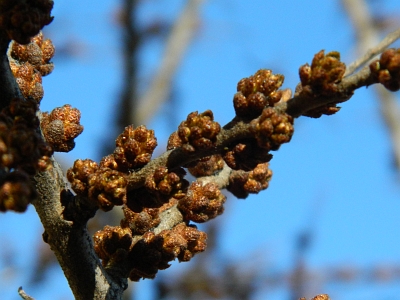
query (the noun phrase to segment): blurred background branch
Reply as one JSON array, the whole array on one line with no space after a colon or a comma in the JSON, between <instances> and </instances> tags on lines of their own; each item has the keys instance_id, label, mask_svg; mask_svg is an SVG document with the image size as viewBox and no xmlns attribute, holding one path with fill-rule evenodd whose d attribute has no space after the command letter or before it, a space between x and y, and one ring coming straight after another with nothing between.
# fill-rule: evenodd
<instances>
[{"instance_id":1,"label":"blurred background branch","mask_svg":"<svg viewBox=\"0 0 400 300\"><path fill-rule=\"evenodd\" d=\"M341 0L344 8L353 26L356 39L356 43L357 53L360 55L364 53L366 49L370 49L379 42L384 34L394 29L393 26L400 27L400 21L394 24L388 23L382 27L383 22L377 22L378 19L371 14L367 1L363 0ZM381 86L379 85L374 85L373 88L380 106L381 113L389 132L392 142L393 160L396 168L400 169L400 110L395 93L391 93Z\"/></svg>"}]
</instances>

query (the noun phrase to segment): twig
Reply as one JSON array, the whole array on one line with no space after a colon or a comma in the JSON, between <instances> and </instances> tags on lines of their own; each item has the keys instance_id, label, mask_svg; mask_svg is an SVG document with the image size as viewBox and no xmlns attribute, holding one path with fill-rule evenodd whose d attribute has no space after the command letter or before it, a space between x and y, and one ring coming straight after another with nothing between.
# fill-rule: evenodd
<instances>
[{"instance_id":1,"label":"twig","mask_svg":"<svg viewBox=\"0 0 400 300\"><path fill-rule=\"evenodd\" d=\"M142 97L140 97L135 110L131 112L132 116L130 120L134 120L138 124L144 124L156 111L167 98L172 86L171 83L178 66L182 59L184 53L193 37L198 24L198 20L199 8L204 0L189 0L180 17L176 22L168 39L162 61L157 72L152 82Z\"/></svg>"},{"instance_id":2,"label":"twig","mask_svg":"<svg viewBox=\"0 0 400 300\"><path fill-rule=\"evenodd\" d=\"M359 52L374 46L379 39L379 33L374 24L373 19L367 8L367 3L363 0L341 0L353 24L358 37L358 46ZM396 98L394 94L381 87L374 87L377 94L377 99L379 99L381 112L391 136L394 159L397 168L400 168L400 110L397 104ZM386 40L385 44L389 44L395 40L400 35L400 28L390 34L385 40ZM372 48L378 49L383 47L383 45Z\"/></svg>"},{"instance_id":3,"label":"twig","mask_svg":"<svg viewBox=\"0 0 400 300\"><path fill-rule=\"evenodd\" d=\"M26 294L24 290L23 291L22 287L19 287L18 289L18 293L21 297L22 299L27 300L34 300L34 298Z\"/></svg>"},{"instance_id":4,"label":"twig","mask_svg":"<svg viewBox=\"0 0 400 300\"><path fill-rule=\"evenodd\" d=\"M379 44L374 47L370 49L361 57L352 63L348 66L345 73L345 77L351 74L357 69L365 64L371 60L378 54L382 52L390 45L400 38L400 28L396 30L387 35Z\"/></svg>"}]
</instances>

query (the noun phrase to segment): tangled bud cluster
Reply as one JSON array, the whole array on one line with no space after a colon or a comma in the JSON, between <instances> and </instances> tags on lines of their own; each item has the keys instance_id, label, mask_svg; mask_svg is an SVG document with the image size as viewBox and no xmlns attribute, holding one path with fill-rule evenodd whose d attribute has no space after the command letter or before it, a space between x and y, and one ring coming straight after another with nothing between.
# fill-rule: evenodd
<instances>
[{"instance_id":1,"label":"tangled bud cluster","mask_svg":"<svg viewBox=\"0 0 400 300\"><path fill-rule=\"evenodd\" d=\"M169 262L178 258L179 261L189 261L196 253L204 251L206 247L206 234L198 230L193 226L189 226L184 223L180 223L170 230L164 230L157 234L151 231L147 232L141 237L133 236L129 228L116 227L107 226L102 230L97 232L94 237L95 250L106 268L110 268L115 264L123 264L128 273L129 278L133 281L138 281L143 278L154 278L158 270L166 269L170 266Z\"/></svg>"},{"instance_id":2,"label":"tangled bud cluster","mask_svg":"<svg viewBox=\"0 0 400 300\"><path fill-rule=\"evenodd\" d=\"M177 131L172 134L169 139L167 148L171 149L182 146L182 148L185 152L192 153L197 149L201 150L208 149L212 148L215 144L217 136L221 129L220 125L214 121L212 110L208 110L200 114L197 112L193 112L188 115L187 120L182 122L179 126Z\"/></svg>"},{"instance_id":3,"label":"tangled bud cluster","mask_svg":"<svg viewBox=\"0 0 400 300\"><path fill-rule=\"evenodd\" d=\"M88 197L94 204L104 211L108 211L112 209L114 205L122 205L126 203L126 184L127 186L126 174L106 167L99 167L97 163L89 159L84 160L76 160L72 168L67 171L67 177L71 184L71 188L79 195Z\"/></svg>"},{"instance_id":4,"label":"tangled bud cluster","mask_svg":"<svg viewBox=\"0 0 400 300\"><path fill-rule=\"evenodd\" d=\"M158 167L152 175L148 176L143 187L133 190L128 193L127 206L132 210L139 213L143 208L148 207L157 208L161 206L172 198L179 199L185 196L188 185L188 181L183 178L186 174L183 168L178 168L171 170L165 167Z\"/></svg>"},{"instance_id":5,"label":"tangled bud cluster","mask_svg":"<svg viewBox=\"0 0 400 300\"><path fill-rule=\"evenodd\" d=\"M263 163L257 165L253 170L248 172L241 170L232 172L229 179L229 184L227 189L238 198L245 198L251 193L256 194L268 187L270 181L272 176L272 172L269 168L269 163Z\"/></svg>"},{"instance_id":6,"label":"tangled bud cluster","mask_svg":"<svg viewBox=\"0 0 400 300\"><path fill-rule=\"evenodd\" d=\"M40 33L33 38L29 44L25 45L21 45L14 41L11 45L11 52L10 67L24 97L26 98L31 97L39 103L43 97L44 94L42 84L42 76L45 76L51 73L54 67L50 61L54 54L55 50L50 39L43 40L43 35Z\"/></svg>"},{"instance_id":7,"label":"tangled bud cluster","mask_svg":"<svg viewBox=\"0 0 400 300\"><path fill-rule=\"evenodd\" d=\"M400 48L395 49L391 48L384 51L381 55L380 59L375 61L370 64L370 68L371 72L376 80L378 82L385 86L388 90L393 91L398 91L400 88Z\"/></svg>"},{"instance_id":8,"label":"tangled bud cluster","mask_svg":"<svg viewBox=\"0 0 400 300\"><path fill-rule=\"evenodd\" d=\"M226 198L215 183L208 183L204 185L196 181L191 184L188 190L186 196L181 199L178 204L178 207L187 221L191 220L195 222L202 223L214 218L222 213L224 209L223 206L226 200Z\"/></svg>"},{"instance_id":9,"label":"tangled bud cluster","mask_svg":"<svg viewBox=\"0 0 400 300\"><path fill-rule=\"evenodd\" d=\"M251 122L251 129L255 136L259 147L270 150L277 150L281 144L289 142L291 138L294 131L293 124L293 117L285 113L279 113L274 109L270 107L264 109L260 117L256 119Z\"/></svg>"},{"instance_id":10,"label":"tangled bud cluster","mask_svg":"<svg viewBox=\"0 0 400 300\"><path fill-rule=\"evenodd\" d=\"M43 140L37 131L39 125L39 121L36 115L37 104L34 100L13 99L9 107L5 108L0 114L0 168L1 172L0 185L0 211L10 210L9 209L22 212L26 210L27 206L35 197L36 193L30 181L29 175L33 175L38 171L42 171L49 167L49 163L52 152L51 148Z\"/></svg>"},{"instance_id":11,"label":"tangled bud cluster","mask_svg":"<svg viewBox=\"0 0 400 300\"><path fill-rule=\"evenodd\" d=\"M52 147L54 151L61 152L69 152L75 147L75 143L74 139L83 131L83 127L80 123L80 112L78 109L74 108L67 104L62 107L57 108L53 110L50 114L46 112L42 114L41 128L46 140Z\"/></svg>"},{"instance_id":12,"label":"tangled bud cluster","mask_svg":"<svg viewBox=\"0 0 400 300\"><path fill-rule=\"evenodd\" d=\"M18 43L25 44L29 43L30 39L38 33L45 26L51 23L53 18L50 14L53 7L53 0L4 0L0 2L0 28L7 33L9 39L17 41Z\"/></svg>"},{"instance_id":13,"label":"tangled bud cluster","mask_svg":"<svg viewBox=\"0 0 400 300\"><path fill-rule=\"evenodd\" d=\"M157 144L153 130L149 130L144 126L140 126L136 129L129 125L120 136L116 139L116 148L113 154L107 156L102 159L99 165L91 160L77 160L72 168L68 170L67 177L71 184L72 189L79 195L86 196L101 209L107 211L113 208L114 205L124 205L127 201L127 194L126 187L128 182L127 176L131 168L141 167L149 162L153 151ZM67 132L76 133L78 130L77 123L71 122L67 128Z\"/></svg>"},{"instance_id":14,"label":"tangled bud cluster","mask_svg":"<svg viewBox=\"0 0 400 300\"><path fill-rule=\"evenodd\" d=\"M252 76L240 80L237 86L237 92L234 96L234 107L237 116L245 118L253 118L259 115L266 106L272 106L280 100L283 92L278 90L284 82L284 76L279 74L272 74L272 71L267 69L261 69Z\"/></svg>"}]
</instances>

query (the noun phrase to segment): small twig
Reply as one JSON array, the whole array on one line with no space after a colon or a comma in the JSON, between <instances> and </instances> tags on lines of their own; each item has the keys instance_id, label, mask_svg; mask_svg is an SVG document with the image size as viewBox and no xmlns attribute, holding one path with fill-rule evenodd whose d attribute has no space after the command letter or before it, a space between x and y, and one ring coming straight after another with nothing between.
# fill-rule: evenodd
<instances>
[{"instance_id":1,"label":"small twig","mask_svg":"<svg viewBox=\"0 0 400 300\"><path fill-rule=\"evenodd\" d=\"M21 297L22 299L27 300L34 300L34 298L26 294L24 290L23 291L22 287L19 287L18 289L18 293Z\"/></svg>"},{"instance_id":2,"label":"small twig","mask_svg":"<svg viewBox=\"0 0 400 300\"><path fill-rule=\"evenodd\" d=\"M361 57L352 63L348 66L345 73L345 77L353 73L354 71L368 62L378 54L382 52L390 45L400 38L400 28L396 30L387 35L379 44L374 47L370 49Z\"/></svg>"}]
</instances>

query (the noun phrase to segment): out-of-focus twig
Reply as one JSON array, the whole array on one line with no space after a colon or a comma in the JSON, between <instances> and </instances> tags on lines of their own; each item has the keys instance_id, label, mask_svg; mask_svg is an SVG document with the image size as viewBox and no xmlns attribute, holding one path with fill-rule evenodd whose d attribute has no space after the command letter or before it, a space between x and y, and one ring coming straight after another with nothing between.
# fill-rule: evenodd
<instances>
[{"instance_id":1,"label":"out-of-focus twig","mask_svg":"<svg viewBox=\"0 0 400 300\"><path fill-rule=\"evenodd\" d=\"M374 20L369 11L366 1L362 0L341 0L344 7L354 27L357 37L358 51L362 53L366 49L372 48L375 44L377 44L380 38L378 29L375 26ZM377 96L380 101L381 112L389 130L392 141L392 145L395 164L398 169L400 168L400 110L396 102L395 94L389 92L382 87L376 87ZM393 35L397 34L397 29L393 34Z\"/></svg>"},{"instance_id":2,"label":"out-of-focus twig","mask_svg":"<svg viewBox=\"0 0 400 300\"><path fill-rule=\"evenodd\" d=\"M167 42L163 58L153 80L147 90L139 100L136 107L131 113L132 115L131 120L134 120L137 125L143 124L155 113L162 103L166 100L171 89L171 83L178 66L182 59L184 53L193 37L199 21L199 10L200 6L204 0L189 0L173 27Z\"/></svg>"}]
</instances>

